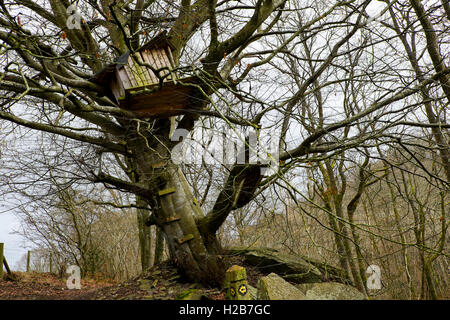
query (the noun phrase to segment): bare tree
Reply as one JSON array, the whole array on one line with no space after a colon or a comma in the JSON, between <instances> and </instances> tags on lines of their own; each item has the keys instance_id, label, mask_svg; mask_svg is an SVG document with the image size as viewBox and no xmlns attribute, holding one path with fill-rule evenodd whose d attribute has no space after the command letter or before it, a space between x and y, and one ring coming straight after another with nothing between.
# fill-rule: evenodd
<instances>
[{"instance_id":1,"label":"bare tree","mask_svg":"<svg viewBox=\"0 0 450 320\"><path fill-rule=\"evenodd\" d=\"M287 173L310 161L317 162L339 157L346 150L369 148L398 141L407 126L436 127L436 123L427 124L412 121L404 114L418 107L414 99L426 89L435 92L436 103L442 103L441 91L446 91L449 70L446 65L433 59L434 70L419 79L397 70L405 64L389 41L399 40L395 32L382 34L371 29L366 10L371 1L356 0L331 2L271 0L243 1L125 1L119 0L77 1L77 9L81 15L78 28L68 27L68 21L77 17L69 7L72 3L67 0L34 1L18 0L12 2L1 1L0 31L2 71L0 75L1 105L0 118L8 122L11 128L17 125L42 132L44 141L70 139L79 142L80 154L74 155L66 147L56 150L62 159L71 157L79 170L63 174L84 183L97 183L135 194L140 205L144 200L152 212L148 220L163 230L172 259L191 280L220 284L222 277L221 247L216 235L232 211L252 205L274 182L284 181ZM194 88L184 113L176 118L141 118L103 94L106 89L90 80L104 67L129 51L131 57L142 67L153 68L160 82L168 68L157 69L140 61L136 53L140 47L164 29L174 50L175 71L197 79L185 85ZM205 182L200 190L206 195L202 204L194 200L195 187L186 179L182 166L172 160L172 153L181 143L171 139L172 129L187 132L192 140L202 128L210 133L222 127L233 130L250 129L257 133L242 139L244 163L233 163L205 176L202 182L212 178L214 188ZM250 160L254 143L264 131L273 128L281 130L278 152L262 152L281 164L272 175L263 176L268 162ZM354 90L351 108L341 86L353 86L363 82L363 90ZM443 60L432 50L441 39L430 39L433 45L427 47L431 55ZM62 163L55 163L54 169L62 173L66 169ZM71 144L58 142L59 147ZM53 146L42 144L44 150Z\"/></svg>"}]
</instances>

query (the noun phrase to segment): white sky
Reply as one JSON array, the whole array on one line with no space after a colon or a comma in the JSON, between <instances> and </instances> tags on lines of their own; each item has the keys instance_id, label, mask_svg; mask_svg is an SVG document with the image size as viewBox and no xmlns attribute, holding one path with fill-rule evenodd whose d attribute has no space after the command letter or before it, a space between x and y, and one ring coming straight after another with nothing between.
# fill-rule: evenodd
<instances>
[{"instance_id":1,"label":"white sky","mask_svg":"<svg viewBox=\"0 0 450 320\"><path fill-rule=\"evenodd\" d=\"M0 242L3 242L5 245L5 256L9 265L12 270L16 269L16 265L20 259L26 252L28 249L24 248L25 244L23 238L18 235L11 233L20 227L20 222L12 213L8 212L4 212L0 214Z\"/></svg>"}]
</instances>

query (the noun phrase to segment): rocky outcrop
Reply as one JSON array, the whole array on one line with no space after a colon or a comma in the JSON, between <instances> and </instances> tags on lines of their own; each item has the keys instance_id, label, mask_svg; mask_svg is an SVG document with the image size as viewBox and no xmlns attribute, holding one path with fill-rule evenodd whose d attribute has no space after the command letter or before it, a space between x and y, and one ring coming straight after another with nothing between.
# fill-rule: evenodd
<instances>
[{"instance_id":1,"label":"rocky outcrop","mask_svg":"<svg viewBox=\"0 0 450 320\"><path fill-rule=\"evenodd\" d=\"M295 286L305 295L307 300L364 300L366 299L365 295L352 286L341 284L343 283L331 282L326 282L322 283L313 283L299 284Z\"/></svg>"},{"instance_id":2,"label":"rocky outcrop","mask_svg":"<svg viewBox=\"0 0 450 320\"><path fill-rule=\"evenodd\" d=\"M254 287L250 285L248 285L248 289L250 297L250 300L257 300L258 298L258 293L257 288Z\"/></svg>"},{"instance_id":3,"label":"rocky outcrop","mask_svg":"<svg viewBox=\"0 0 450 320\"><path fill-rule=\"evenodd\" d=\"M275 273L272 273L267 276L261 278L258 283L257 300L305 300L307 296L294 286L286 281Z\"/></svg>"},{"instance_id":4,"label":"rocky outcrop","mask_svg":"<svg viewBox=\"0 0 450 320\"><path fill-rule=\"evenodd\" d=\"M226 254L243 256L246 264L259 268L261 272L268 273L272 272L282 276L285 280L296 283L315 283L325 281L333 281L347 284L351 284L351 280L346 277L344 271L336 267L330 265L324 262L320 262L306 257L294 255L285 254L273 249L263 248L232 247L226 250Z\"/></svg>"}]
</instances>

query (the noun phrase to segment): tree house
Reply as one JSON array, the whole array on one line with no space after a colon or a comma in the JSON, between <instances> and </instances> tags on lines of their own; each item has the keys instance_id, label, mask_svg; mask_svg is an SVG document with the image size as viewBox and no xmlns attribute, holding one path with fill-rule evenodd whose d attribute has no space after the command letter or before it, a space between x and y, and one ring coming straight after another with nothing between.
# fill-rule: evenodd
<instances>
[{"instance_id":1,"label":"tree house","mask_svg":"<svg viewBox=\"0 0 450 320\"><path fill-rule=\"evenodd\" d=\"M195 82L195 78L191 77L179 79L177 75L170 70L177 68L172 53L174 47L167 38L165 33L161 33L139 49L135 54L138 61L128 52L120 57L116 62L107 66L90 80L102 86L104 90L98 96L107 96L118 104L122 108L131 111L141 118L164 118L186 113L189 99L196 88L187 84ZM145 65L152 66L153 70Z\"/></svg>"}]
</instances>

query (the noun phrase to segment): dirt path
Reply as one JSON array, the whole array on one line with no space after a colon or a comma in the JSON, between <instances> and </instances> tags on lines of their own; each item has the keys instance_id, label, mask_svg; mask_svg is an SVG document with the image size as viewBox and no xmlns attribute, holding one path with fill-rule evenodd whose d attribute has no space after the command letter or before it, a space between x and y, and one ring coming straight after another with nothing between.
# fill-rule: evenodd
<instances>
[{"instance_id":1,"label":"dirt path","mask_svg":"<svg viewBox=\"0 0 450 320\"><path fill-rule=\"evenodd\" d=\"M18 280L14 281L9 280L0 282L0 300L173 300L179 295L187 291L194 290L198 291L200 295L210 296L213 299L224 299L223 293L216 289L202 288L197 284L179 282L180 277L174 268L162 266L163 267L153 269L151 273L142 278L133 279L126 282L118 283L94 280L81 280L81 290L72 290L68 289L65 282L55 275L47 273L16 273Z\"/></svg>"},{"instance_id":2,"label":"dirt path","mask_svg":"<svg viewBox=\"0 0 450 320\"><path fill-rule=\"evenodd\" d=\"M81 280L81 290L68 290L66 282L54 274L46 273L36 273L16 272L17 281L5 280L0 282L0 300L173 300L182 297L188 292L195 291L195 296L216 300L226 299L223 291L216 288L206 288L196 284L183 282L176 269L168 262L155 266L144 276L120 283L103 280ZM258 279L263 275L256 268L245 265L241 257L233 257L229 262L230 266L234 264L246 266L249 284L255 287Z\"/></svg>"},{"instance_id":3,"label":"dirt path","mask_svg":"<svg viewBox=\"0 0 450 320\"><path fill-rule=\"evenodd\" d=\"M7 280L0 282L0 300L89 300L94 299L98 291L103 288L107 288L113 286L113 283L97 281L82 281L82 290L71 290L67 289L66 283L56 276L48 273L15 273L18 279L17 281Z\"/></svg>"}]
</instances>

